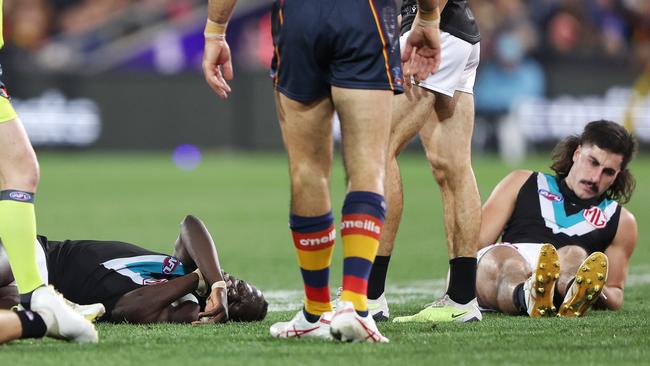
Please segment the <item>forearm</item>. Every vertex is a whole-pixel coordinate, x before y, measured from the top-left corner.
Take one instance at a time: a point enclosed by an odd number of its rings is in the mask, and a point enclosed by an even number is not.
[[[430,13],[438,11],[439,7],[439,0],[419,0],[417,1],[418,5],[418,8],[419,12],[424,13]]]
[[[227,23],[229,21],[236,3],[236,0],[209,0],[208,9],[208,20],[221,24]]]
[[[199,219],[193,216],[188,215],[181,224],[179,242],[203,275],[209,288],[214,282],[223,281],[222,273],[216,248],[210,234],[207,229]]]
[[[129,292],[121,297],[118,301],[113,311],[111,316],[114,321],[126,321],[134,323],[146,323],[167,321],[171,320],[162,316],[169,306],[175,301],[189,293],[195,290],[198,284],[198,274],[192,273],[160,284],[145,286]]]
[[[603,310],[609,310],[616,311],[620,309],[623,303],[623,289],[614,287],[605,286],[602,293],[597,301],[593,306],[594,309]]]

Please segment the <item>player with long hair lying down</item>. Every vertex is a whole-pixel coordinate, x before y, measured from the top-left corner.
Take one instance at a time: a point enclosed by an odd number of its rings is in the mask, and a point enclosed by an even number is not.
[[[181,223],[179,235],[172,256],[156,253],[132,244],[114,241],[68,240],[62,242],[52,241],[43,236],[38,236],[38,248],[44,249],[49,275],[49,283],[67,298],[79,305],[101,303],[105,308],[105,314],[101,315],[96,308],[90,308],[86,316],[91,317],[99,315],[99,321],[139,323],[171,322],[196,324],[262,320],[266,314],[268,305],[263,295],[257,288],[222,271],[215,246],[208,230],[198,218],[188,215]],[[40,314],[23,310],[15,312],[0,311],[0,343],[17,338],[40,337],[46,334],[32,327],[33,318],[40,319]],[[10,308],[18,303],[18,296],[4,251],[0,250],[0,308]]]

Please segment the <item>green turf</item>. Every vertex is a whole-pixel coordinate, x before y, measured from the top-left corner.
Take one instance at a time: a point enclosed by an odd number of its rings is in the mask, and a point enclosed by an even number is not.
[[[288,175],[285,156],[281,154],[243,154],[209,153],[197,170],[188,172],[177,169],[165,153],[47,153],[40,154],[42,177],[37,199],[38,231],[54,239],[113,239],[133,242],[158,251],[169,252],[177,234],[178,224],[185,214],[192,213],[202,217],[214,235],[224,267],[266,291],[285,289],[299,290],[302,285],[287,227],[288,203]],[[273,321],[289,319],[291,312],[271,313],[263,323],[202,327],[163,325],[150,326],[100,325],[101,345],[82,346],[50,340],[16,342],[0,349],[0,365],[86,364],[90,365],[229,364],[320,364],[343,361],[365,364],[564,364],[646,363],[649,355],[650,338],[647,319],[650,308],[646,294],[650,287],[642,281],[627,289],[625,307],[618,313],[594,312],[579,320],[514,318],[489,313],[482,323],[467,325],[413,326],[385,324],[380,327],[392,339],[389,345],[346,345],[273,340],[267,334],[268,327]],[[404,219],[391,265],[389,284],[405,286],[420,280],[442,278],[448,269],[439,194],[422,154],[408,154],[401,159],[406,195]],[[641,155],[631,166],[637,177],[637,191],[628,207],[638,218],[641,239],[632,260],[632,272],[643,278],[650,276],[650,249],[644,242],[650,231],[643,223],[648,222],[650,194],[645,188],[650,184],[650,157]],[[494,184],[511,169],[492,156],[480,156],[473,161],[482,197],[486,198]],[[343,175],[338,162],[334,171],[332,193],[335,214],[339,212],[344,193]],[[416,311],[430,298],[423,297],[391,308],[392,314],[404,314]],[[532,169],[546,169],[548,156],[537,156],[520,165]],[[335,252],[332,280],[336,285],[341,275],[340,245]]]

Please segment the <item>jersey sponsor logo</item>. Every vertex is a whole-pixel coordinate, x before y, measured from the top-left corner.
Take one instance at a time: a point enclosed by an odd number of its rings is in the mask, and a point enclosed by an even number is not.
[[[583,210],[583,215],[584,219],[596,228],[600,229],[605,227],[608,221],[608,219],[604,212],[597,206],[594,206],[588,209]]]
[[[551,201],[558,202],[562,202],[563,200],[563,196],[558,194],[553,193],[545,189],[539,189],[538,192],[541,196]]]
[[[179,263],[179,260],[173,257],[168,257],[163,261],[162,268],[162,272],[165,274],[171,274],[175,270]]]
[[[143,278],[142,283],[144,285],[154,285],[164,283],[168,281],[167,279],[161,279],[147,278]]]
[[[346,220],[341,222],[341,230],[352,229],[362,229],[379,235],[381,232],[381,228],[372,221],[370,220]]]
[[[299,240],[299,244],[302,246],[308,246],[310,247],[319,246],[331,243],[331,242],[335,241],[336,237],[336,232],[335,230],[331,230],[327,235],[321,237],[315,238],[304,238]]]
[[[9,197],[13,200],[25,202],[31,201],[32,197],[29,193],[17,191],[14,191],[9,193]]]

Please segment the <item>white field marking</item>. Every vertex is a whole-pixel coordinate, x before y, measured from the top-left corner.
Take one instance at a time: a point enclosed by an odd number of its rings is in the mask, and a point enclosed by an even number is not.
[[[444,292],[444,287],[446,283],[445,279],[437,280],[420,280],[412,282],[407,286],[388,286],[386,290],[388,303],[391,304],[401,304],[414,301],[422,301],[423,305],[436,299],[442,296]],[[264,292],[264,296],[269,303],[269,311],[274,312],[296,310],[300,309],[303,303],[304,292],[300,290],[276,290]],[[626,287],[631,287],[638,286],[650,283],[650,266],[640,265],[632,268],[626,282]],[[330,295],[334,300],[336,296],[335,292]],[[331,290],[335,291],[336,287]]]

